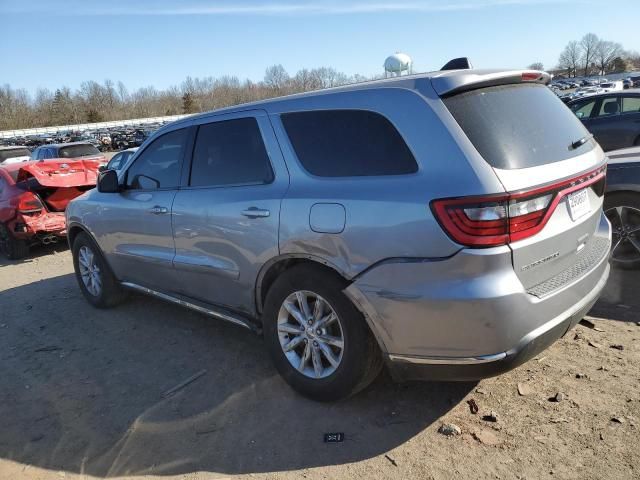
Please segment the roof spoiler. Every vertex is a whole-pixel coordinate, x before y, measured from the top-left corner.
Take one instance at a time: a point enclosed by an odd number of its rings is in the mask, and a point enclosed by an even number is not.
[[[461,57],[450,60],[439,70],[443,71],[450,70],[471,69],[473,68],[470,61],[467,57]]]
[[[548,73],[540,71],[518,70],[460,70],[456,71],[445,71],[435,75],[431,79],[431,83],[437,94],[441,97],[447,97],[465,91],[501,85],[528,83],[548,84],[551,78]]]

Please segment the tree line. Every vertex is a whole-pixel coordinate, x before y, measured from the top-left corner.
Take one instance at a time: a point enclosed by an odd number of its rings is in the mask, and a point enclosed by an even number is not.
[[[38,89],[32,97],[25,89],[15,89],[8,85],[0,86],[0,130],[5,130],[141,118],[199,112],[272,97],[341,85],[371,79],[360,75],[349,76],[329,67],[299,70],[295,75],[290,76],[282,65],[274,65],[267,68],[262,81],[241,80],[235,76],[195,78],[187,77],[180,85],[161,90],[148,86],[130,92],[123,83],[106,80],[102,83],[85,80],[75,92],[65,86],[52,91],[48,89]]]
[[[636,51],[626,51],[620,43],[599,38],[595,33],[588,33],[579,40],[570,41],[564,48],[559,57],[557,69],[569,77],[597,75],[606,75],[612,73],[620,73],[640,69],[640,54]]]

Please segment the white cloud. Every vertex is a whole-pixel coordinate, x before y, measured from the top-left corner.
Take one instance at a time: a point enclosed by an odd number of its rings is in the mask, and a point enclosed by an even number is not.
[[[567,3],[572,0],[467,0],[448,2],[440,0],[395,2],[383,1],[328,1],[312,1],[287,3],[282,1],[245,4],[221,2],[212,5],[211,2],[184,3],[176,5],[172,2],[169,6],[143,2],[136,4],[130,0],[125,5],[116,1],[95,3],[85,2],[65,6],[51,2],[40,4],[30,2],[26,5],[17,4],[7,10],[14,12],[48,12],[63,15],[129,15],[142,16],[165,15],[259,15],[263,16],[306,15],[323,15],[370,14],[390,12],[438,12],[482,9],[502,6],[552,4]]]

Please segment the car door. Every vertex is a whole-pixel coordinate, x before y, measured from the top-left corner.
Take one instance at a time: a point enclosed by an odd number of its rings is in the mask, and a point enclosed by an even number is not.
[[[265,262],[278,254],[278,237],[280,204],[289,184],[288,173],[268,117],[264,111],[251,111],[206,118],[200,121],[195,138],[191,167],[183,181],[188,184],[177,193],[173,207],[173,225],[176,250],[174,264],[179,292],[186,296],[251,314],[255,308],[254,290],[258,272]]]
[[[188,127],[173,130],[158,137],[146,147],[120,177],[124,185],[121,192],[100,194],[98,218],[91,223],[96,237],[117,277],[121,280],[161,290],[171,290],[174,284],[172,263],[175,252],[172,225],[172,205],[180,183],[184,157],[191,140],[191,131]]]
[[[595,135],[596,139],[603,149],[606,151],[624,147],[623,128],[623,121],[620,114],[620,98],[616,96],[603,97],[593,110],[587,128]]]

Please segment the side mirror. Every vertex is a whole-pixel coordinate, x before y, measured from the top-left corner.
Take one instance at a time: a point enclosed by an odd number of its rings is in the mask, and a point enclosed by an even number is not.
[[[107,169],[106,165],[100,165],[98,169],[99,172],[103,172],[107,170]]]
[[[118,176],[116,171],[112,170],[105,170],[99,174],[97,182],[97,188],[99,192],[104,193],[117,193],[119,190]]]

